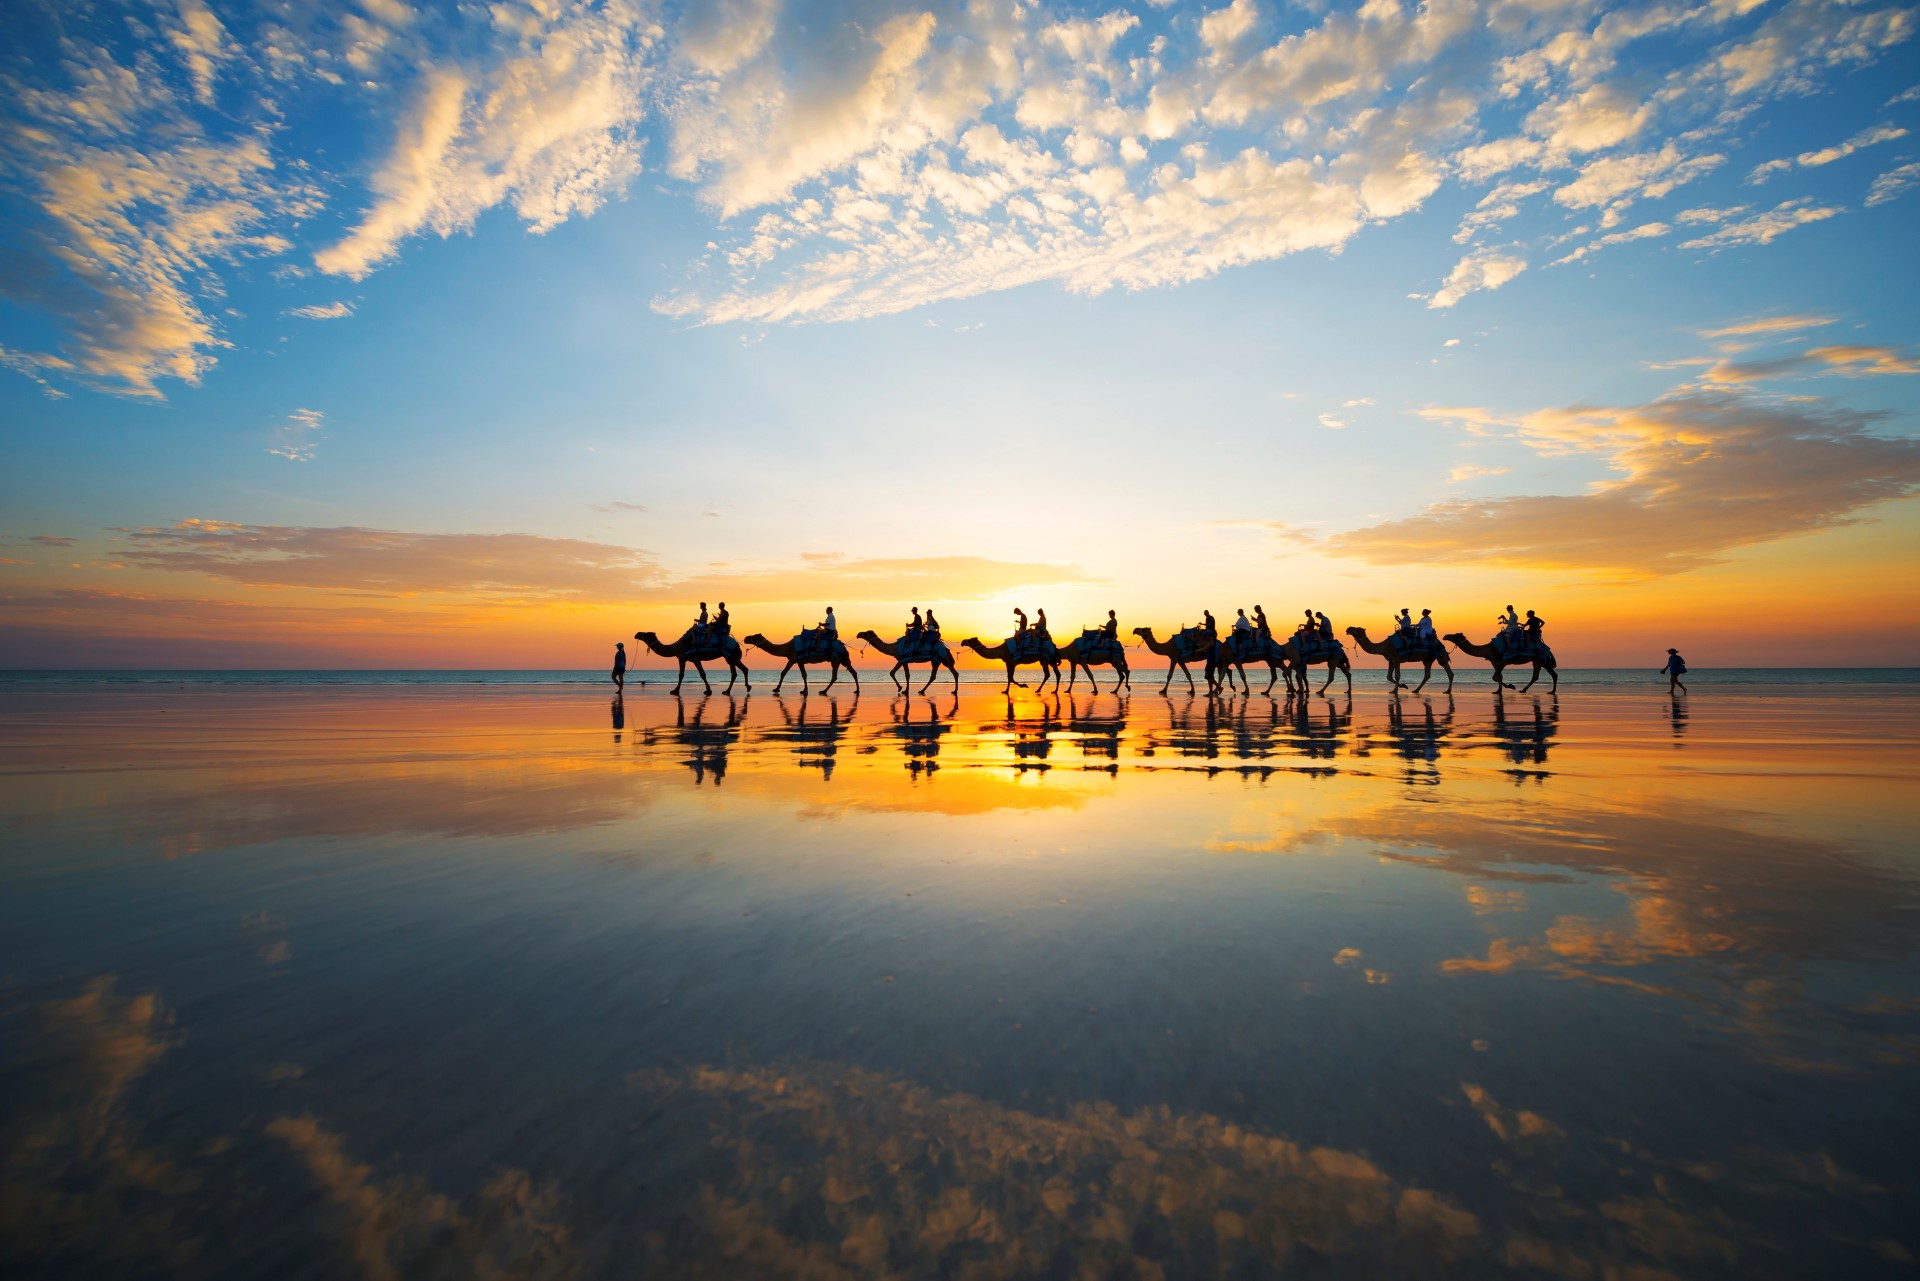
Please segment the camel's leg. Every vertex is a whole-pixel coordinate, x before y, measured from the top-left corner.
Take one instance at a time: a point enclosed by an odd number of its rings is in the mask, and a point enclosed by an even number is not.
[[[1551,692],[1557,694],[1557,666],[1547,668],[1551,679]]]
[[[791,670],[793,666],[793,662],[790,658],[783,668],[776,682],[775,693],[780,693],[783,687],[785,677]]]
[[[1344,677],[1346,692],[1350,699],[1352,685],[1352,676],[1350,664],[1343,662],[1341,665],[1340,670]]]
[[[894,666],[889,670],[888,675],[890,679],[895,685],[898,692],[901,688],[899,676],[897,674],[900,670],[902,664],[896,659]],[[910,687],[911,671],[909,666],[908,673],[909,689]]]
[[[1449,661],[1443,656],[1438,660],[1447,676],[1447,685],[1446,692],[1451,695],[1455,674]]]
[[[1414,687],[1412,691],[1417,695],[1431,679],[1432,667],[1432,660],[1428,659],[1424,661],[1424,671],[1423,678],[1419,685]]]
[[[680,692],[683,681],[686,664],[685,659],[678,659],[679,667],[675,686],[673,688],[672,692],[676,694]]]
[[[1524,687],[1520,687],[1519,692],[1525,692],[1530,689],[1537,681],[1541,671],[1541,665],[1536,661],[1532,666],[1532,674],[1530,679]]]
[[[695,660],[693,664],[702,681],[706,694],[710,695],[712,693],[710,684],[704,670],[704,666],[701,661]]]

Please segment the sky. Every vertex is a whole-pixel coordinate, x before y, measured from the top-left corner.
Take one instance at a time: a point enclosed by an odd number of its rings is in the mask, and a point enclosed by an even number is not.
[[[834,605],[843,632],[899,633],[910,605],[935,606],[949,638],[1006,635],[1014,607],[1045,608],[1057,636],[1105,618],[1167,630],[1260,603],[1278,623],[1311,608],[1380,633],[1403,605],[1481,640],[1505,604],[1540,612],[1563,665],[1658,667],[1673,644],[1696,666],[1920,665],[1920,300],[1920,11],[1898,3],[1764,0],[1618,5],[1537,0],[1192,5],[603,0],[600,4],[11,0],[0,23],[0,667],[597,667],[638,628],[677,635],[701,601],[728,601],[737,632],[786,638]]]

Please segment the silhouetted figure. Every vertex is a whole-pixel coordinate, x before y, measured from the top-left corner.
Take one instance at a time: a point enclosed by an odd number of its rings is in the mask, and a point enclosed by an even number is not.
[[[1111,641],[1117,643],[1118,626],[1115,611],[1110,609],[1105,623],[1102,628],[1104,635]]]
[[[1028,630],[1028,620],[1025,611],[1016,606],[1013,611],[1016,621],[1015,636],[1024,636]]]
[[[711,632],[715,640],[724,641],[730,634],[730,615],[725,602],[721,600],[718,604],[718,609],[711,628]]]
[[[1423,643],[1437,649],[1439,645],[1439,639],[1434,625],[1431,619],[1431,610],[1423,608],[1421,617],[1415,629],[1417,638]]]
[[[1312,636],[1316,630],[1314,619],[1314,612],[1311,608],[1304,610],[1304,621],[1297,629],[1297,635],[1303,638]]]
[[[1526,612],[1526,620],[1522,627],[1528,639],[1536,648],[1542,643],[1542,633],[1544,625],[1544,620],[1536,615],[1531,609]]]
[[[1263,641],[1271,642],[1271,631],[1268,619],[1264,612],[1264,607],[1256,603],[1254,615],[1254,624],[1256,632]]]
[[[1330,646],[1334,641],[1334,634],[1333,627],[1329,619],[1322,613],[1316,612],[1314,616],[1317,621],[1317,633],[1320,639]]]
[[[1513,605],[1509,604],[1506,608],[1504,615],[1497,615],[1495,620],[1499,623],[1503,634],[1511,640],[1517,640],[1521,629],[1521,625]]]
[[[1409,607],[1404,607],[1394,619],[1395,633],[1409,640],[1416,628],[1411,618]]]
[[[820,625],[824,638],[829,644],[837,638],[837,623],[833,607],[827,606],[824,617]]]
[[[1690,692],[1680,679],[1688,670],[1685,661],[1676,649],[1669,647],[1667,663],[1660,671],[1669,676],[1669,686],[1670,694],[1675,692],[1684,693]]]
[[[1232,626],[1233,633],[1244,634],[1252,631],[1252,625],[1247,616],[1244,608],[1237,608],[1237,617]]]
[[[1050,642],[1050,633],[1044,609],[1039,607],[1036,612],[1036,621],[1033,629],[1038,640],[1045,642]]]
[[[1208,610],[1203,610],[1203,619],[1199,629],[1208,637],[1217,639],[1217,623],[1209,608]]]
[[[918,637],[924,629],[920,611],[918,607],[912,607],[911,612],[911,618],[906,627],[907,635]]]
[[[699,606],[699,612],[694,625],[703,634],[707,631],[709,624],[708,608],[706,602],[702,601]]]
[[[925,612],[925,630],[930,638],[937,639],[940,634],[940,626],[931,607],[928,607]]]
[[[610,678],[618,690],[624,692],[624,680],[627,664],[627,656],[623,642],[617,642]]]

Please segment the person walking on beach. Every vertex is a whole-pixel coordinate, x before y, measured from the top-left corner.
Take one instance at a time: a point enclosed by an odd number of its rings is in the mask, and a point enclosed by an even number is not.
[[[624,693],[624,679],[627,662],[627,657],[623,642],[617,642],[610,678],[616,686],[617,692]]]
[[[1667,663],[1660,671],[1669,676],[1669,692],[1688,693],[1687,688],[1679,678],[1688,670],[1684,659],[1675,648],[1669,648]]]

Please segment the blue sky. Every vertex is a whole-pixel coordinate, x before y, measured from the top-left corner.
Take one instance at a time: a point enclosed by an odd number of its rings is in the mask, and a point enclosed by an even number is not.
[[[665,617],[710,591],[797,625],[829,598],[890,619],[908,600],[943,600],[984,630],[1016,599],[1183,615],[1305,593],[1366,618],[1414,588],[1462,611],[1521,587],[1622,645],[1677,601],[1741,610],[1816,587],[1885,629],[1855,657],[1899,660],[1914,607],[1837,585],[1865,555],[1880,580],[1914,569],[1915,252],[1920,194],[1920,68],[1911,7],[1865,3],[1102,6],[717,4],[231,5],[10,5],[0,327],[4,523],[0,588],[17,619],[0,659],[38,663],[135,611],[187,653],[211,632],[274,646],[325,631],[338,658],[378,619],[416,655],[528,660],[611,618]],[[520,647],[470,650],[480,615]]]

